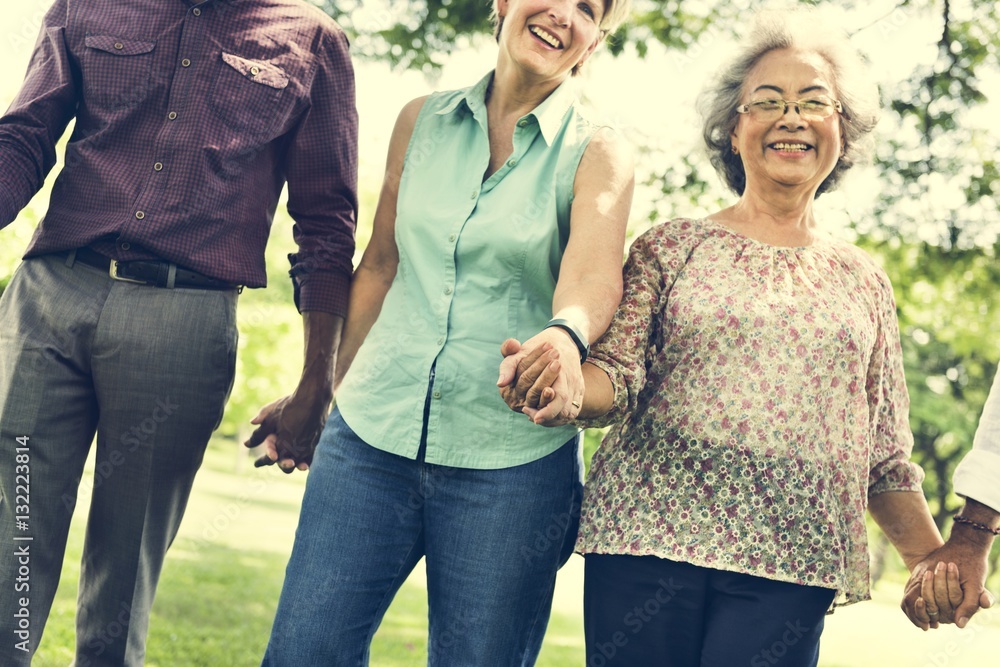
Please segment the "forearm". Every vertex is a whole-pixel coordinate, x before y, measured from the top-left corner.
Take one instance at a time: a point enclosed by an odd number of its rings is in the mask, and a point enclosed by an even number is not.
[[[612,409],[614,402],[614,386],[606,373],[594,364],[584,363],[582,369],[585,386],[585,391],[578,419],[589,419],[602,416]]]
[[[577,280],[561,280],[556,289],[553,300],[553,318],[565,319],[573,323],[586,338],[589,343],[593,343],[606,331],[617,308],[622,294],[620,270],[616,269],[612,275],[583,277]]]
[[[952,527],[948,543],[961,543],[981,554],[985,557],[990,551],[995,538],[994,534],[975,526],[963,523],[955,522]],[[968,498],[963,508],[959,514],[964,518],[992,529],[1000,528],[1000,513],[974,499]]]
[[[304,344],[304,361],[302,374],[298,386],[295,391],[296,396],[307,399],[315,406],[322,405],[325,409],[331,401],[335,382],[335,371],[338,348],[340,344],[344,318],[332,314],[319,311],[308,311],[303,314]]]
[[[356,272],[352,284],[346,324],[337,354],[337,360],[335,378],[336,386],[343,379],[350,367],[361,345],[377,319],[386,295],[391,285],[395,272],[393,267],[371,268],[362,263]]]
[[[910,570],[930,553],[943,545],[943,541],[930,513],[926,500],[921,492],[899,491],[890,491],[873,496],[869,501],[869,511],[902,558]]]

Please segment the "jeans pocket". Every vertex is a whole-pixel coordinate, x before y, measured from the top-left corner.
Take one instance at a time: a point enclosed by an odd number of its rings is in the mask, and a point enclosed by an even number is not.
[[[211,107],[220,120],[234,131],[250,134],[251,139],[263,140],[278,120],[286,115],[292,100],[288,93],[289,77],[281,67],[269,61],[250,59],[222,51],[209,102]]]
[[[134,107],[148,97],[150,91],[153,56],[156,42],[108,35],[86,35],[85,40],[86,49],[81,58],[81,65],[84,87],[84,100],[87,104],[114,111]]]

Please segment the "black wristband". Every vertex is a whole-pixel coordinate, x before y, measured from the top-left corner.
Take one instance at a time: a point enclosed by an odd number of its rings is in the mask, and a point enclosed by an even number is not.
[[[544,328],[557,327],[566,331],[569,335],[577,347],[580,354],[580,360],[581,364],[588,358],[590,346],[588,341],[572,323],[565,319],[551,319]]]

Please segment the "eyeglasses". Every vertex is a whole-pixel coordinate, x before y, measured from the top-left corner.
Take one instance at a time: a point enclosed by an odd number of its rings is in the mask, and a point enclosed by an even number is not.
[[[784,116],[789,107],[794,107],[796,111],[802,118],[812,121],[821,121],[836,113],[843,113],[843,108],[841,102],[824,96],[793,101],[781,99],[765,99],[741,105],[736,108],[737,113],[748,114],[756,120],[763,122],[772,122]]]

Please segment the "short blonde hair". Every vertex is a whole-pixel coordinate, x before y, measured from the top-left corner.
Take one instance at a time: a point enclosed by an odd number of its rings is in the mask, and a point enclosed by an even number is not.
[[[813,10],[763,11],[756,16],[752,31],[740,44],[738,53],[721,71],[699,98],[699,108],[703,117],[703,136],[709,150],[711,162],[729,188],[741,196],[747,182],[741,158],[732,152],[731,135],[739,121],[736,107],[740,104],[745,82],[754,66],[770,51],[789,48],[797,48],[819,54],[831,67],[838,99],[842,102],[841,126],[844,143],[844,154],[818,189],[816,196],[834,188],[853,165],[866,162],[870,157],[874,143],[871,133],[878,121],[880,107],[878,90],[871,78],[862,55],[851,44],[846,33],[833,30],[820,13]]]
[[[604,13],[599,27],[602,33],[602,38],[606,38],[618,28],[631,13],[631,0],[604,0]],[[490,18],[493,25],[494,38],[499,42],[501,32],[503,24],[503,18],[498,15],[498,0],[492,0],[492,7]],[[574,67],[572,74],[577,74],[579,67]]]

